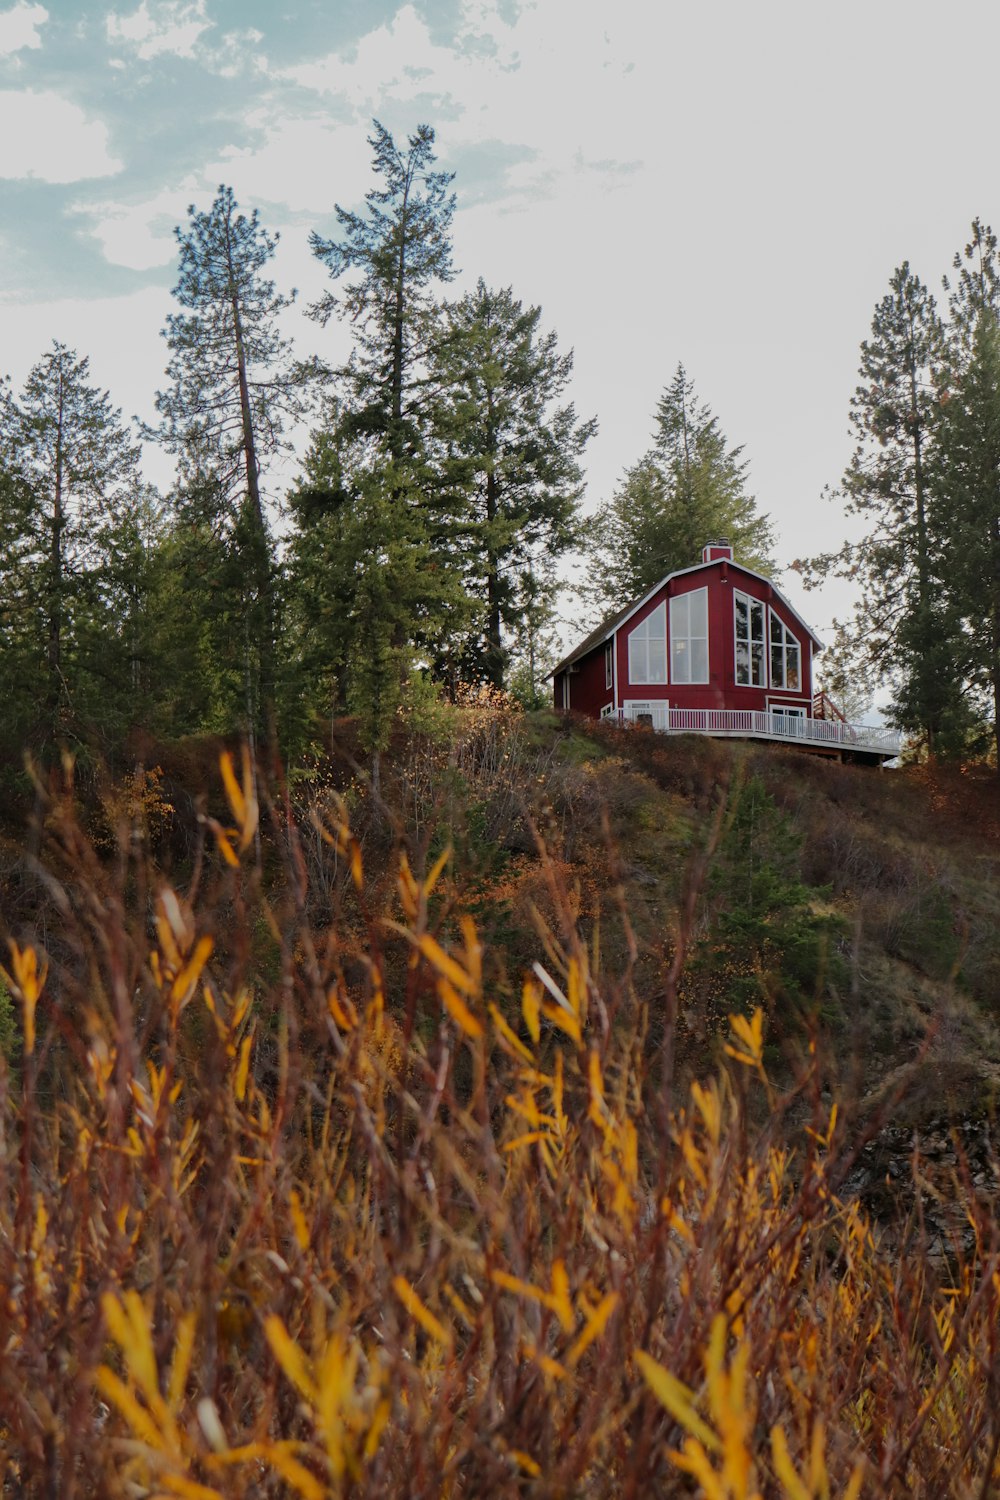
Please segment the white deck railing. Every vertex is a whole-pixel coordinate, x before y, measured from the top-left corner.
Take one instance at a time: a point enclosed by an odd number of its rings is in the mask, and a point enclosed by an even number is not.
[[[901,740],[898,731],[878,726],[854,725],[839,721],[800,717],[767,711],[670,708],[653,704],[646,707],[630,706],[617,712],[621,720],[650,723],[655,731],[680,733],[700,733],[716,736],[768,738],[786,742],[804,741],[859,751],[868,751],[891,757],[899,753]]]

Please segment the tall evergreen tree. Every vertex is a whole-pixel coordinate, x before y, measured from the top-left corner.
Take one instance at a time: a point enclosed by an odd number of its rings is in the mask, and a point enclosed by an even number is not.
[[[384,126],[374,120],[370,143],[377,183],[366,196],[365,212],[357,213],[334,205],[342,237],[328,240],[314,232],[311,237],[312,250],[336,281],[348,277],[343,292],[327,291],[311,311],[324,325],[333,314],[350,323],[355,341],[351,359],[337,374],[346,431],[381,436],[397,469],[421,454],[430,398],[426,368],[441,335],[437,288],[454,278],[451,232],[456,198],[450,190],[453,174],[435,170],[434,130],[421,124],[402,150]]]
[[[335,403],[327,425],[314,435],[300,484],[288,497],[294,526],[289,546],[289,630],[298,663],[301,698],[290,695],[285,714],[295,742],[307,739],[322,714],[348,711],[359,716],[364,747],[373,753],[373,773],[378,774],[379,754],[385,748],[406,681],[421,660],[430,662],[433,643],[458,635],[468,613],[458,570],[445,565],[440,550],[432,544],[411,470],[405,463],[397,469],[386,454],[383,441],[358,435],[350,419],[342,423]]]
[[[23,701],[23,733],[41,749],[87,733],[85,697],[103,670],[101,637],[114,626],[109,587],[112,549],[129,505],[139,486],[139,450],[108,395],[90,383],[89,361],[57,342],[32,368],[18,400],[5,391],[0,412],[0,441],[7,475],[1,527],[5,535],[0,580],[9,653],[3,669],[21,672],[32,696],[30,704]],[[101,693],[90,692],[91,701],[100,705]]]
[[[237,565],[233,573],[242,586],[239,605],[246,722],[251,737],[268,724],[273,707],[276,591],[273,547],[261,479],[263,462],[282,446],[285,423],[305,415],[305,386],[313,370],[293,361],[289,341],[280,334],[279,317],[295,298],[279,293],[265,272],[279,239],[263,229],[255,209],[249,216],[240,213],[231,188],[222,185],[208,213],[191,208],[189,227],[175,230],[180,254],[179,279],[173,293],[182,310],[168,316],[165,334],[171,355],[166,372],[171,385],[156,396],[160,422],[153,435],[180,458],[181,496],[197,496],[206,522],[217,535],[226,537]]]
[[[452,419],[447,437],[452,469],[469,497],[458,544],[468,590],[483,606],[482,627],[466,638],[463,675],[503,687],[511,645],[534,628],[544,582],[554,562],[578,539],[578,502],[583,490],[581,454],[596,429],[596,420],[579,421],[572,403],[559,404],[572,374],[573,354],[558,354],[556,334],[539,332],[541,308],[524,306],[509,289],[492,290],[480,279],[475,290],[446,309],[447,329],[437,362],[441,386],[446,390]]]
[[[317,438],[301,492],[291,499],[299,533],[292,548],[296,581],[315,590],[299,609],[320,618],[334,654],[330,666],[349,706],[359,714],[375,772],[408,672],[417,660],[434,661],[443,637],[454,637],[468,613],[460,572],[452,566],[451,557],[462,494],[441,462],[438,424],[443,408],[431,374],[442,327],[436,290],[453,277],[451,227],[455,204],[450,174],[435,170],[434,131],[422,124],[402,149],[376,120],[371,138],[377,182],[361,214],[335,207],[343,237],[332,241],[313,234],[313,250],[335,279],[347,278],[343,292],[328,292],[312,310],[322,323],[335,314],[351,323],[355,342],[349,362],[336,372],[328,426]]]
[[[960,622],[941,591],[942,537],[930,484],[947,364],[947,336],[932,294],[905,261],[891,276],[889,290],[875,309],[870,337],[862,343],[858,384],[849,408],[855,447],[839,492],[847,514],[859,517],[867,528],[860,539],[804,565],[809,584],[832,574],[852,579],[860,589],[852,625],[842,632],[842,643],[860,675],[893,682],[892,716],[900,727],[918,731],[932,752],[962,740],[968,719],[961,675],[948,665],[960,649]]]
[[[639,462],[627,470],[618,490],[593,518],[589,551],[589,598],[606,613],[645,592],[667,573],[698,563],[703,543],[717,537],[727,537],[740,561],[766,572],[772,568],[773,533],[768,518],[758,511],[755,498],[747,492],[747,468],[742,446],[731,448],[710,408],[699,401],[692,381],[681,364],[658,402],[653,446]]]
[[[949,385],[941,411],[938,449],[931,477],[935,516],[942,538],[942,595],[953,617],[961,621],[949,673],[964,683],[992,720],[993,738],[1000,753],[1000,247],[991,227],[976,218],[968,244],[954,259],[955,277],[944,281],[949,294]]]
[[[996,234],[977,216],[972,222],[969,242],[953,258],[953,276],[943,277],[943,285],[948,294],[949,314],[949,350],[953,372],[960,370],[973,354],[977,331],[985,314],[995,318],[1000,314],[1000,248]]]

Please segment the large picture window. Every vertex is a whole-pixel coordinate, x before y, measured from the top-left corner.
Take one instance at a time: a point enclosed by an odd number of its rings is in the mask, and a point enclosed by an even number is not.
[[[793,691],[801,691],[801,648],[797,639],[788,629],[773,609],[770,613],[770,651],[771,687]]]
[[[708,629],[708,589],[702,588],[672,598],[670,602],[671,666],[671,682],[681,684],[708,683],[709,677]]]
[[[735,679],[736,685],[766,687],[765,626],[764,618],[765,608],[763,602],[739,591],[734,591],[735,635]]]
[[[661,604],[637,626],[632,630],[628,638],[629,678],[632,684],[665,684],[667,680],[666,665],[666,617],[665,604]]]

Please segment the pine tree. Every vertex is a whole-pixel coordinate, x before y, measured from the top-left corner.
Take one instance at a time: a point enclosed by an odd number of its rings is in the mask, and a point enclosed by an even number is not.
[[[977,332],[984,314],[996,318],[1000,313],[1000,249],[997,237],[990,226],[983,223],[977,216],[972,222],[970,238],[962,251],[956,252],[953,258],[953,269],[958,275],[943,278],[943,285],[948,294],[949,312],[949,353],[953,372],[960,371],[972,356]]]
[[[179,279],[173,293],[182,310],[168,316],[165,334],[171,355],[167,368],[170,387],[156,395],[160,424],[153,434],[180,459],[181,493],[208,499],[211,514],[205,519],[216,535],[225,535],[236,562],[234,576],[241,582],[239,607],[246,724],[252,739],[263,726],[270,731],[275,691],[274,670],[276,591],[273,546],[261,481],[263,462],[283,446],[285,424],[304,416],[307,384],[316,369],[294,362],[278,319],[295,298],[279,293],[265,272],[278,243],[259,223],[256,209],[248,216],[240,213],[231,188],[222,185],[208,213],[191,208],[189,228],[175,230],[180,253]]]
[[[1000,325],[994,312],[982,308],[972,332],[969,360],[956,379],[943,408],[932,480],[937,512],[943,530],[942,561],[943,598],[952,616],[960,621],[951,653],[938,667],[951,681],[968,688],[974,703],[991,706],[993,739],[1000,753]]]
[[[5,544],[0,569],[5,635],[10,648],[3,668],[25,674],[19,694],[23,734],[41,750],[87,734],[87,701],[101,707],[102,637],[113,626],[114,608],[108,589],[112,548],[139,483],[139,451],[108,395],[89,382],[89,361],[57,342],[30,371],[19,399],[3,393],[0,440],[7,477],[0,527]],[[42,691],[25,702],[24,685],[42,682]]]
[[[954,277],[943,278],[949,304],[948,351],[948,385],[942,404],[939,450],[931,477],[934,510],[943,539],[942,594],[951,615],[960,622],[949,667],[951,678],[966,685],[974,705],[992,708],[992,736],[1000,752],[1000,242],[991,227],[975,217],[968,242],[953,258]]]
[[[419,493],[412,491],[412,470],[405,462],[397,470],[380,440],[357,436],[350,418],[342,426],[335,403],[327,425],[314,436],[299,486],[288,497],[294,527],[289,548],[289,631],[295,650],[304,703],[289,703],[294,738],[301,743],[321,714],[348,711],[358,716],[363,744],[373,755],[373,774],[378,775],[379,754],[385,747],[410,674],[431,656],[433,643],[459,634],[468,616],[458,571],[445,566],[429,537]]]
[[[447,394],[452,421],[448,439],[451,468],[469,497],[458,544],[467,589],[482,605],[482,628],[466,637],[462,675],[504,686],[511,643],[516,650],[522,637],[537,626],[535,617],[552,564],[576,542],[579,530],[578,507],[583,488],[581,454],[596,429],[596,421],[579,421],[572,403],[559,404],[572,373],[573,356],[558,354],[556,334],[539,332],[541,310],[516,301],[510,288],[491,291],[480,278],[475,291],[446,308],[447,330],[437,364],[441,385]]]
[[[356,342],[349,362],[336,372],[328,426],[316,436],[302,491],[291,499],[298,533],[292,545],[293,581],[300,591],[298,612],[320,620],[332,653],[326,666],[350,708],[360,716],[363,741],[373,753],[373,776],[410,672],[418,662],[440,660],[442,640],[457,638],[470,613],[452,551],[463,495],[441,460],[438,427],[443,405],[431,374],[443,329],[436,289],[453,277],[451,227],[455,204],[450,174],[434,170],[434,130],[422,124],[402,150],[376,120],[371,138],[377,180],[360,215],[336,206],[341,240],[312,236],[313,250],[335,279],[348,278],[343,293],[328,292],[311,311],[324,324],[333,314],[350,321]],[[304,634],[316,642],[320,632],[306,624]]]
[[[434,129],[420,125],[403,151],[376,119],[370,141],[378,184],[366,196],[366,212],[359,214],[334,205],[343,238],[334,240],[311,234],[313,252],[336,280],[357,273],[340,294],[329,290],[310,311],[324,325],[333,314],[350,323],[356,340],[349,363],[338,372],[338,390],[346,430],[381,437],[396,468],[421,456],[430,394],[426,380],[427,364],[440,339],[440,318],[435,289],[453,278],[451,230],[456,198],[450,190],[453,174],[434,170]]]
[[[849,411],[856,446],[836,498],[843,498],[847,514],[862,518],[866,528],[861,539],[805,565],[809,584],[832,574],[852,579],[859,588],[859,602],[843,639],[858,674],[893,683],[891,717],[902,728],[918,731],[930,752],[942,751],[962,740],[968,720],[961,676],[947,666],[959,650],[960,622],[947,605],[941,585],[942,537],[930,484],[947,362],[946,332],[932,294],[905,261],[891,276],[888,292],[876,307],[870,337],[862,343],[858,383]]]
[[[606,613],[645,592],[667,573],[697,564],[706,541],[727,537],[739,561],[766,573],[773,568],[770,552],[774,539],[768,518],[758,511],[755,498],[746,491],[748,462],[742,458],[743,446],[731,448],[710,408],[700,402],[682,364],[657,405],[653,448],[627,471],[615,494],[598,512],[591,525],[588,597]]]

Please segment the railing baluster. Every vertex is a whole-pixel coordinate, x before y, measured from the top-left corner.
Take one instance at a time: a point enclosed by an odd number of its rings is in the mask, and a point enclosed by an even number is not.
[[[798,739],[820,743],[845,745],[860,750],[884,750],[894,755],[899,752],[900,738],[897,732],[882,726],[853,725],[844,721],[805,718],[758,710],[683,709],[651,705],[641,712],[650,714],[655,729],[661,732],[715,734],[719,735],[748,734],[779,740]],[[638,710],[620,709],[617,714],[620,721],[633,722]]]

